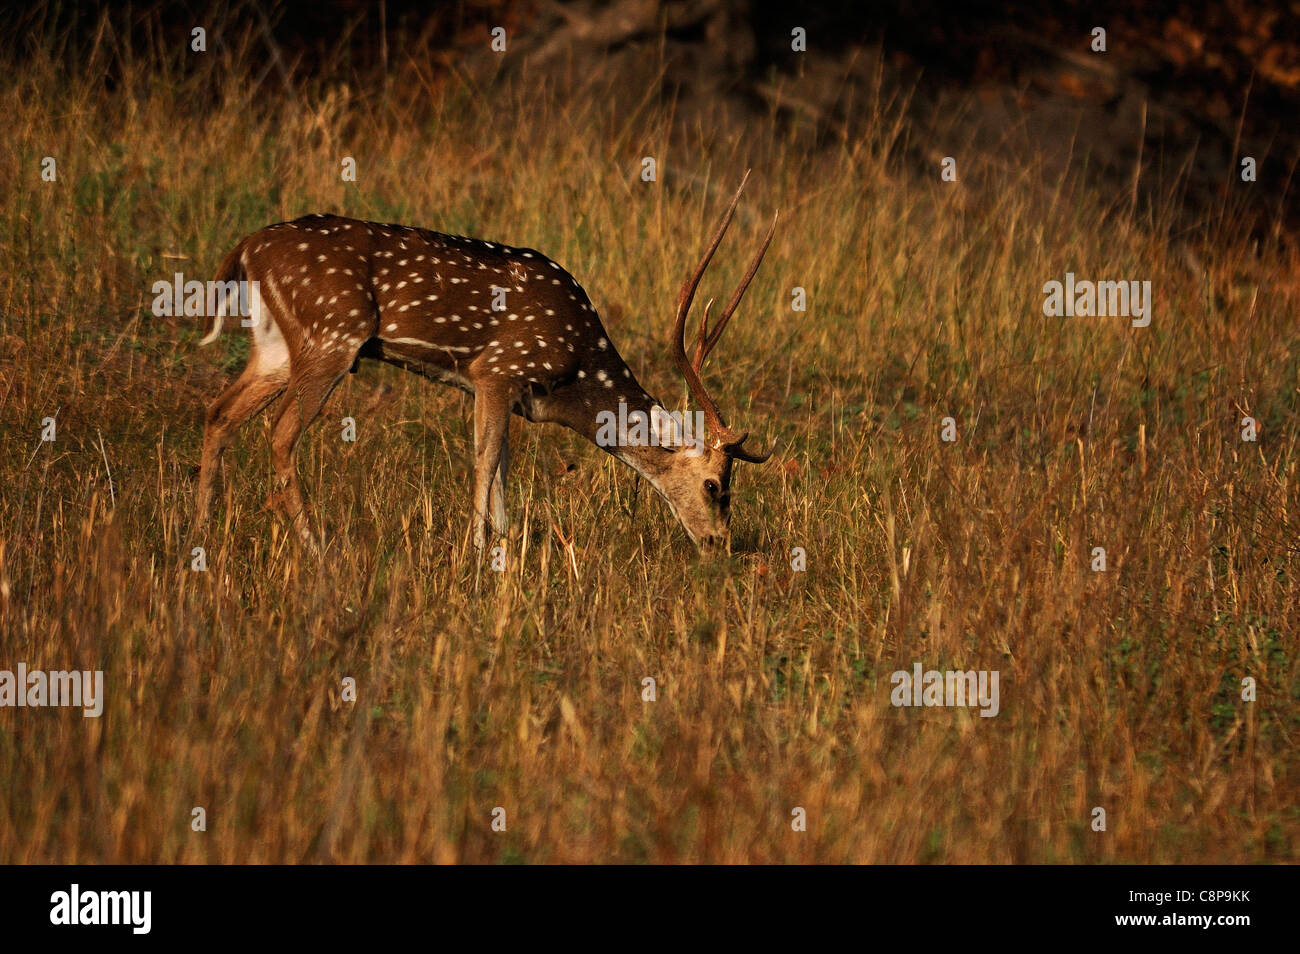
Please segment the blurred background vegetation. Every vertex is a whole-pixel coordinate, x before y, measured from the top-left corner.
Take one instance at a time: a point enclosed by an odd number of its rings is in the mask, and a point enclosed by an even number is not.
[[[460,861],[1295,862],[1299,833],[1300,561],[1300,263],[1295,244],[1295,7],[1060,4],[1048,15],[1027,4],[812,6],[706,3],[550,4],[121,6],[39,4],[5,23],[0,63],[0,666],[105,669],[108,698],[101,720],[73,711],[0,710],[0,862]],[[509,570],[485,573],[468,542],[470,411],[465,395],[368,362],[341,384],[299,456],[323,555],[301,554],[261,504],[270,485],[265,422],[250,423],[227,454],[214,528],[196,537],[189,516],[204,405],[242,365],[248,342],[235,328],[201,350],[202,322],[151,315],[152,283],[180,271],[204,279],[241,236],[270,222],[324,210],[541,248],[576,275],[646,388],[671,402],[682,390],[663,349],[671,305],[727,195],[754,168],[741,210],[701,294],[729,292],[774,209],[783,212],[777,238],[709,373],[733,422],[782,444],[771,463],[737,471],[733,556],[701,563],[664,506],[618,464],[559,429],[513,424]],[[1001,672],[1001,713],[890,707],[890,672],[924,666]],[[1153,282],[1154,320],[1043,318],[1042,283],[1065,274]],[[1259,159],[1259,181],[1241,182],[1237,157]],[[808,27],[809,53],[789,51],[790,29]],[[505,56],[487,47],[493,25],[509,31]],[[660,160],[656,183],[638,177],[645,155]],[[957,158],[958,182],[939,180],[942,157]],[[1107,28],[1107,53],[1088,50],[1095,25]],[[357,182],[340,181],[341,157],[357,158]],[[339,440],[341,417],[356,419],[357,442]],[[342,678],[357,679],[358,703],[340,700]],[[190,830],[193,807],[207,808],[208,831]],[[943,418],[955,419],[959,441],[938,440]],[[494,807],[507,808],[508,831],[489,829]],[[193,27],[207,29],[207,52],[190,50]],[[1242,441],[1242,417],[1257,419],[1258,441]],[[205,547],[208,570],[191,571],[192,547]],[[808,831],[791,831],[793,808],[807,809]],[[807,289],[808,311],[792,310],[792,288]]]

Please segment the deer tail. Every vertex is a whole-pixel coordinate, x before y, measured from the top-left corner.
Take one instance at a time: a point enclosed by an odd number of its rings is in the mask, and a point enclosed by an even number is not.
[[[215,278],[216,282],[224,283],[238,280],[243,281],[246,277],[242,257],[247,239],[243,239],[221,261]],[[229,304],[229,294],[223,299],[214,316],[212,327],[206,336],[199,341],[199,345],[207,345],[216,340],[221,330],[223,315],[227,312]]]

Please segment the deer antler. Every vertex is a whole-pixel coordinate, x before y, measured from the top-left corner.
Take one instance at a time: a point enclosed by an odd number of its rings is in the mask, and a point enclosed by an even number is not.
[[[707,301],[697,335],[693,358],[688,360],[685,352],[684,337],[686,320],[698,286],[731,221],[749,175],[747,171],[694,273],[683,286],[679,297],[670,347],[674,362],[686,381],[690,392],[703,409],[709,429],[717,446],[733,457],[752,463],[761,463],[767,460],[775,449],[775,445],[764,454],[756,455],[742,448],[749,432],[737,433],[728,427],[715,402],[703,384],[702,377],[703,362],[716,345],[758,269],[774,235],[777,222],[776,215],[763,243],[754,257],[746,274],[728,304],[710,330],[709,311],[713,301]]]

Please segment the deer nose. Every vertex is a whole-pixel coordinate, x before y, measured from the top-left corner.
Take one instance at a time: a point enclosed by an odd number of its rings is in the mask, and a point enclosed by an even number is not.
[[[702,553],[709,554],[713,554],[727,549],[728,539],[728,535],[724,534],[711,534],[700,537],[699,546]]]

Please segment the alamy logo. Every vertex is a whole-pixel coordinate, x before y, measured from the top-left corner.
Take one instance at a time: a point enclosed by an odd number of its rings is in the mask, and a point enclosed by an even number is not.
[[[629,410],[626,402],[619,401],[617,414],[611,410],[601,410],[596,415],[597,431],[594,442],[601,447],[628,447],[655,446],[684,448],[686,456],[698,456],[704,452],[703,434],[705,429],[705,419],[702,410],[693,413],[669,412],[657,404],[653,405],[649,414],[639,409]]]
[[[1150,324],[1152,302],[1151,281],[1106,281],[1076,280],[1073,272],[1066,272],[1064,283],[1052,279],[1045,283],[1042,290],[1045,296],[1042,313],[1049,317],[1102,317],[1119,316],[1130,317],[1132,327],[1145,327]]]
[[[56,891],[51,896],[50,923],[56,925],[131,925],[134,934],[148,934],[151,929],[151,891],[82,891],[77,883],[73,883],[68,891]]]
[[[918,706],[945,706],[980,707],[981,717],[993,717],[999,713],[999,671],[944,671],[930,670],[923,673],[921,664],[916,662],[911,673],[904,670],[895,671],[891,676],[891,702],[895,707]]]
[[[160,280],[153,284],[152,291],[155,296],[151,312],[157,317],[221,317],[238,314],[242,319],[241,326],[251,327],[251,305],[253,298],[259,294],[259,283],[255,281],[211,281],[185,280],[183,274],[177,272],[171,282]],[[232,301],[236,302],[237,311],[230,310]]]
[[[19,663],[16,671],[0,670],[0,707],[83,707],[83,717],[99,717],[103,712],[104,694],[103,690],[104,678],[103,671],[57,671],[29,670],[25,663]]]

